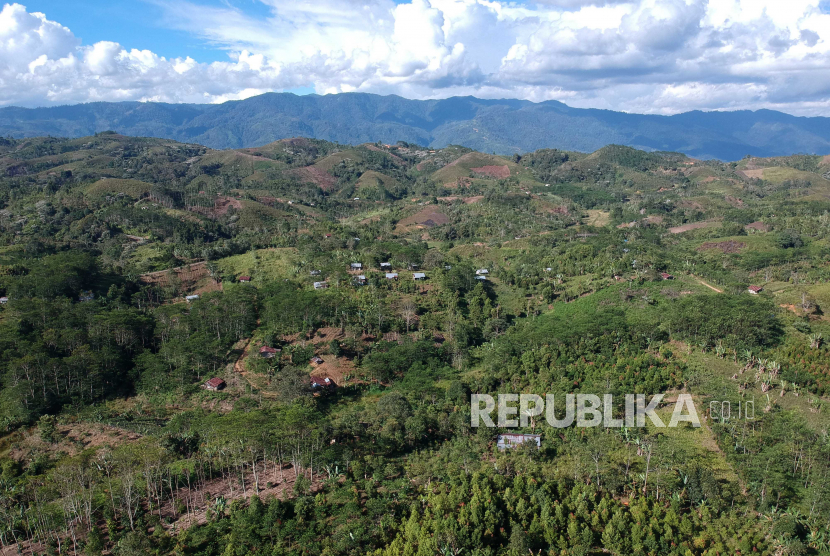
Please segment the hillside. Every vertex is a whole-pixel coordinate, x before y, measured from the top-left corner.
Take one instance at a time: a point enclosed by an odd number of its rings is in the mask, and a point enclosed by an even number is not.
[[[346,144],[296,137],[233,150],[107,132],[75,139],[44,137],[0,140],[0,555],[237,556],[573,555],[794,556],[830,554],[830,317],[830,167],[826,156],[747,157],[728,163],[610,144],[588,153],[548,148],[506,157],[458,146],[431,148],[405,142]],[[475,427],[472,395],[553,394],[554,418],[566,415],[567,393],[614,398],[598,427],[579,421],[552,426],[540,408],[509,406],[518,426]],[[663,396],[652,414],[667,424],[678,400],[687,399],[702,422],[663,427],[652,418],[624,424],[624,395]],[[499,449],[499,434],[529,434],[531,441]]]
[[[18,138],[37,136],[81,137],[108,130],[135,136],[150,136],[202,144],[216,149],[260,147],[286,137],[306,137],[352,145],[370,142],[394,143],[401,140],[433,148],[460,145],[483,152],[509,155],[546,148],[590,152],[612,143],[648,150],[681,152],[699,159],[737,160],[746,155],[764,157],[793,155],[797,153],[830,154],[830,126],[827,118],[796,117],[770,110],[726,112],[692,112],[670,116],[642,115],[592,109],[577,109],[555,101],[537,103],[515,100],[485,100],[472,97],[457,97],[441,100],[414,101],[398,97],[355,93],[321,96],[271,93],[218,105],[179,105],[131,102],[90,104],[30,109],[12,107],[0,109],[0,135]]]

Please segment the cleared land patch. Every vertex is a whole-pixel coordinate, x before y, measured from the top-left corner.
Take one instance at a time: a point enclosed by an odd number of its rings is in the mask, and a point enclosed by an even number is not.
[[[669,232],[673,234],[677,234],[692,230],[712,227],[721,226],[722,223],[718,221],[702,221],[669,228]]]
[[[731,241],[715,242],[707,242],[698,247],[698,251],[711,250],[719,250],[726,254],[732,254],[737,253],[746,246],[747,243],[730,240]]]

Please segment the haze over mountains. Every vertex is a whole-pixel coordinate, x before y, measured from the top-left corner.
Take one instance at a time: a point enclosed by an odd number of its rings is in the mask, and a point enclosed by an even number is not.
[[[18,138],[47,135],[78,138],[110,129],[126,135],[156,137],[201,144],[215,149],[257,147],[279,139],[300,136],[352,144],[381,141],[385,143],[404,141],[437,148],[455,144],[486,152],[505,154],[551,148],[590,152],[612,143],[648,150],[674,151],[705,159],[737,160],[747,155],[762,157],[783,156],[797,153],[830,154],[830,117],[797,117],[771,110],[725,112],[691,112],[670,116],[644,115],[601,110],[573,108],[556,101],[537,103],[520,100],[485,100],[467,96],[423,101],[361,93],[298,96],[290,93],[269,93],[257,97],[215,105],[172,104],[128,102],[100,103],[31,109],[12,107],[0,109],[0,135]]]

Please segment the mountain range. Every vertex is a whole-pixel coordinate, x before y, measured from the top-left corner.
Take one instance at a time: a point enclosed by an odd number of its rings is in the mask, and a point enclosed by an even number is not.
[[[75,138],[110,130],[126,135],[155,137],[200,144],[217,149],[258,147],[279,139],[301,136],[348,144],[404,141],[438,149],[453,144],[499,154],[523,153],[543,148],[590,152],[612,143],[650,151],[673,151],[703,159],[737,160],[747,155],[759,157],[830,153],[830,117],[798,117],[771,110],[721,112],[694,111],[670,116],[632,114],[607,110],[574,108],[553,100],[539,103],[521,100],[486,100],[473,97],[456,97],[440,100],[411,100],[400,97],[357,93],[300,96],[288,93],[269,93],[243,100],[211,105],[141,102],[91,103],[78,105],[36,108],[9,107],[0,109],[0,135],[18,138],[48,135]]]

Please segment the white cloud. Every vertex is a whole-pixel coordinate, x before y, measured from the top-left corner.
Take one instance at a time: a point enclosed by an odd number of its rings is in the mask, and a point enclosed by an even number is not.
[[[258,0],[271,15],[258,18],[230,5],[210,7],[192,3],[199,0],[149,0],[164,8],[164,25],[187,33],[228,53],[228,62],[200,63],[192,58],[166,59],[149,50],[127,49],[115,40],[85,46],[65,27],[18,4],[6,4],[0,13],[0,104],[37,105],[106,100],[156,100],[170,102],[218,102],[313,84],[318,93],[364,91],[418,98],[434,98],[468,94],[494,98],[558,99],[575,106],[669,114],[692,109],[774,108],[797,114],[827,114],[830,109],[830,16],[817,0],[529,0],[522,4],[509,0],[409,0],[401,5],[388,0]]]

